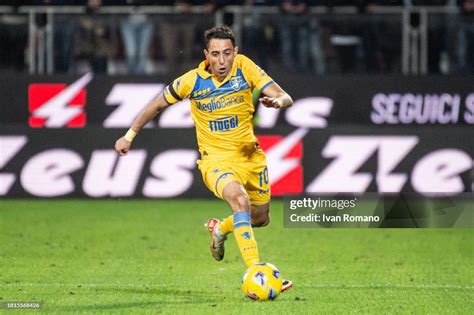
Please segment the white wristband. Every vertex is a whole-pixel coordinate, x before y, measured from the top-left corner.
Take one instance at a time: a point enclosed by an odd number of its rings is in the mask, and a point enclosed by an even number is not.
[[[127,132],[124,137],[127,141],[132,142],[134,138],[135,138],[137,134],[134,130],[130,128]]]

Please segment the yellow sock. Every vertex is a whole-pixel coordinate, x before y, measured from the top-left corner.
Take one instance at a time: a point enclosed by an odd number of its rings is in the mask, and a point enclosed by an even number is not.
[[[234,235],[244,261],[248,268],[249,267],[259,262],[259,255],[256,241],[255,240],[250,222],[250,214],[247,212],[238,212],[233,215],[234,229]]]
[[[224,234],[228,234],[232,232],[233,232],[234,227],[233,224],[233,215],[230,215],[222,221],[220,222],[219,227],[220,231]]]

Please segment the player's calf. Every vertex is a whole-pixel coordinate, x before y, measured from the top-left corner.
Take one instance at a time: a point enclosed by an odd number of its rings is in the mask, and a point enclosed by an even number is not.
[[[270,222],[270,217],[268,213],[264,213],[260,214],[256,214],[258,215],[253,214],[251,219],[251,223],[253,227],[262,227],[267,226]]]
[[[270,222],[270,203],[267,203],[259,205],[252,204],[251,209],[251,223],[253,227],[262,227],[267,226]]]

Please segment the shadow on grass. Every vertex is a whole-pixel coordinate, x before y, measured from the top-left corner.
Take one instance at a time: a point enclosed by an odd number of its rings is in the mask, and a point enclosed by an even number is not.
[[[64,307],[55,308],[54,311],[67,312],[83,312],[106,311],[116,311],[136,308],[141,309],[147,309],[152,308],[158,310],[168,305],[184,305],[203,304],[207,301],[189,301],[177,300],[175,301],[158,301],[138,302],[122,303],[100,304],[83,305]]]
[[[112,287],[98,288],[94,289],[98,292],[100,291],[105,292],[110,292],[126,294],[147,294],[163,296],[167,295],[175,297],[189,297],[187,298],[199,297],[203,298],[207,297],[212,298],[213,293],[195,290],[187,289],[181,289],[165,287],[148,287],[144,285],[143,288],[131,287]],[[216,298],[212,299],[216,301]]]
[[[144,309],[152,308],[158,310],[161,308],[168,306],[185,305],[204,305],[208,304],[211,307],[215,307],[220,301],[210,293],[188,290],[182,290],[167,288],[118,288],[102,288],[96,289],[96,292],[113,292],[117,293],[117,303],[81,305],[73,306],[60,307],[54,310],[69,312],[107,311],[131,309],[135,308]],[[147,294],[146,301],[126,302],[127,299],[130,300],[129,295],[135,295],[138,294]]]

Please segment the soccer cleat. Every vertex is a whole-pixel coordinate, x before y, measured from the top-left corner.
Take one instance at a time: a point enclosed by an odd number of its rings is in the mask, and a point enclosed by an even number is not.
[[[293,287],[293,282],[290,280],[283,279],[282,287],[281,292],[284,292],[288,290]]]
[[[205,225],[211,236],[211,240],[210,247],[211,255],[218,261],[222,260],[224,256],[225,246],[224,248],[224,243],[227,238],[227,236],[226,235],[222,236],[218,236],[214,231],[216,226],[220,223],[218,219],[212,218],[213,219],[209,219]]]

